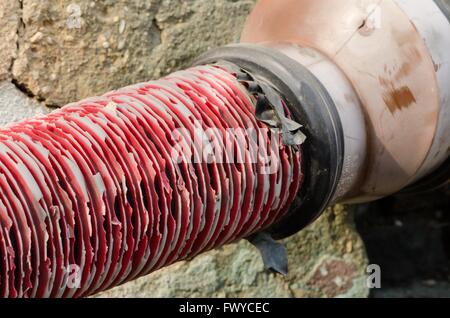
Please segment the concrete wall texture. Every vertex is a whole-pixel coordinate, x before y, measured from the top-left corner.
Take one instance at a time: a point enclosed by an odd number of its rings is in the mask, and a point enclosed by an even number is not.
[[[154,79],[189,64],[192,59],[208,49],[238,41],[240,31],[247,15],[254,5],[255,0],[147,0],[119,1],[59,0],[51,1],[25,0],[0,1],[0,125],[38,114],[49,112],[51,108],[133,83]],[[211,251],[189,262],[181,262],[155,273],[98,295],[96,297],[167,297],[366,297],[368,293],[365,276],[367,259],[363,244],[355,229],[352,210],[338,206],[328,210],[315,224],[285,242],[289,253],[289,274],[287,278],[265,272],[258,252],[248,243],[243,241]]]

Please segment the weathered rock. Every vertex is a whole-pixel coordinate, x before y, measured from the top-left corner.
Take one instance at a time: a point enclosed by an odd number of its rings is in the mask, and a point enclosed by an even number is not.
[[[132,1],[113,1],[61,0],[56,3],[44,1],[23,0],[22,19],[24,26],[21,31],[19,43],[19,52],[13,68],[13,75],[17,82],[33,94],[50,105],[60,105],[92,95],[98,95],[111,89],[146,80],[157,78],[184,65],[206,49],[237,40],[244,20],[255,1],[251,0],[231,1],[224,0],[220,1],[201,0],[193,1],[168,0]]]
[[[265,271],[259,254],[255,248],[245,241],[220,248],[199,256],[190,262],[181,262],[142,278],[98,295],[96,297],[367,297],[368,293],[365,275],[367,261],[362,241],[356,232],[353,222],[353,212],[338,206],[329,210],[314,224],[293,237],[285,240],[289,255],[289,276],[285,278]]]
[[[30,98],[22,92],[14,85],[8,81],[0,82],[0,127],[12,122],[14,122],[37,115],[50,113],[51,109]]]
[[[19,1],[8,0],[8,1],[0,1],[0,33],[1,37],[0,46],[0,80],[3,80],[9,77],[12,64],[17,52],[18,31],[20,20],[20,8]]]

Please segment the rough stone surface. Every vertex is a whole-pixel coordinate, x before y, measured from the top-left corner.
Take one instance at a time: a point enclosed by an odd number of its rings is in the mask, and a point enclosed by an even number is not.
[[[259,253],[246,240],[211,251],[196,258],[190,262],[181,262],[142,278],[97,295],[95,297],[367,297],[368,291],[366,284],[365,270],[367,262],[363,244],[355,230],[353,222],[353,212],[340,206],[336,206],[325,213],[315,224],[291,238],[285,240],[289,255],[289,275],[285,278],[265,271]]]
[[[0,83],[0,125],[49,111],[43,104],[60,106],[66,103],[140,81],[156,78],[189,64],[192,59],[210,48],[237,41],[243,23],[255,0],[152,0],[116,1],[60,0],[51,2],[34,0],[0,0],[0,31],[4,40],[0,44],[0,79],[7,79]],[[365,270],[367,262],[363,245],[353,225],[353,212],[336,206],[312,226],[286,241],[289,252],[290,272],[287,278],[266,273],[257,251],[245,241],[211,251],[189,262],[182,262],[99,295],[99,297],[113,296],[122,297],[168,296],[185,297],[203,296],[282,297],[365,297],[368,293],[365,282]]]
[[[158,77],[184,65],[208,48],[236,41],[244,20],[255,1],[251,0],[234,1],[230,0],[213,1],[207,0],[186,1],[176,0],[151,0],[121,1],[111,0],[99,1],[71,0],[47,1],[23,0],[21,13],[23,24],[20,29],[19,51],[12,70],[14,79],[25,89],[48,105],[60,105],[126,85]]]
[[[30,98],[9,81],[0,82],[0,127],[4,126],[9,123],[14,122],[37,115],[48,114],[51,110],[51,109],[36,101]]]
[[[0,80],[3,80],[9,77],[11,66],[17,52],[18,30],[20,20],[19,16],[20,10],[20,6],[18,1],[7,0],[9,1],[0,1],[0,33],[1,37],[0,46]]]

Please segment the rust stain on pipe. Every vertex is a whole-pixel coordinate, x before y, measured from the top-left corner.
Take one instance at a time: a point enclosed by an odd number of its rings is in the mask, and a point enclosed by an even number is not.
[[[409,88],[405,86],[397,89],[393,88],[394,87],[389,88],[390,84],[386,82],[382,79],[380,79],[380,82],[383,86],[387,86],[387,91],[385,95],[384,93],[383,99],[388,107],[390,112],[393,114],[396,112],[408,107],[414,103],[416,103],[416,100],[413,94]]]

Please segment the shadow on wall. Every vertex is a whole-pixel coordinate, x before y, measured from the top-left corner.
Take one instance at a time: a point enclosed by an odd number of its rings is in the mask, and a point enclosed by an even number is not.
[[[380,265],[382,273],[382,288],[371,292],[371,297],[450,297],[450,185],[446,188],[428,193],[416,195],[400,195],[382,200],[378,202],[357,207],[356,220],[357,228],[365,243],[370,263]]]

